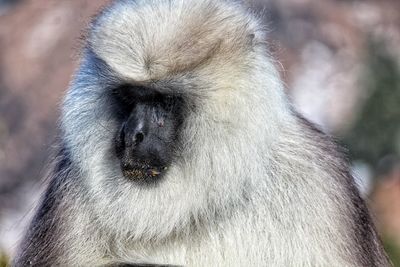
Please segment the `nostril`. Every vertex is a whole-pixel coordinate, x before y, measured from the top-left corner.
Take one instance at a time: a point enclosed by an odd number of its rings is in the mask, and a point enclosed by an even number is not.
[[[135,137],[135,141],[137,144],[142,142],[144,138],[144,134],[141,132],[137,133],[136,133]]]

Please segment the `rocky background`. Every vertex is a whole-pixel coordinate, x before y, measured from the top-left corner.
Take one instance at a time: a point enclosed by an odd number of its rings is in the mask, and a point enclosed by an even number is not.
[[[348,148],[356,180],[363,195],[367,200],[374,214],[386,247],[396,266],[400,266],[400,53],[400,0],[247,0],[251,6],[262,14],[268,24],[270,48],[287,86],[287,91],[296,107],[308,118],[336,137],[338,141]],[[91,17],[109,1],[103,0],[0,0],[0,266],[5,266],[7,261],[11,257],[43,188],[46,171],[57,132],[57,120],[61,101],[79,57],[79,50],[82,46],[82,39]]]

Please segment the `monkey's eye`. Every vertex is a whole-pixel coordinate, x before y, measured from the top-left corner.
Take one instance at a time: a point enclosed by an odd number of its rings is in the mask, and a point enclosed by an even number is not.
[[[131,104],[137,102],[155,102],[159,101],[162,97],[162,95],[158,92],[152,88],[139,85],[125,84],[119,86],[112,89],[112,93],[116,98],[122,102],[129,104]]]
[[[164,97],[163,102],[163,106],[165,110],[169,112],[172,111],[175,103],[175,97],[168,95]]]
[[[111,91],[112,95],[120,102],[123,104],[130,105],[134,104],[134,103],[136,99],[133,86],[128,84],[124,84],[114,88]]]

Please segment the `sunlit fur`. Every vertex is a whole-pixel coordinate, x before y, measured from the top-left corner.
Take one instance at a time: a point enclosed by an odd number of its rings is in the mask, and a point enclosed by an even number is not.
[[[388,264],[364,204],[359,197],[347,167],[334,143],[293,111],[285,96],[282,82],[267,49],[265,32],[259,19],[237,1],[211,0],[129,0],[115,2],[103,11],[93,23],[81,64],[67,94],[62,113],[63,143],[75,168],[66,183],[65,205],[56,213],[63,217],[59,245],[64,247],[56,262],[72,266],[92,266],[117,262],[170,264],[192,266],[384,266]],[[119,126],[112,115],[107,90],[122,82],[150,84],[162,92],[180,93],[187,100],[186,117],[180,139],[179,155],[160,182],[150,186],[139,186],[123,177],[113,150],[113,140]]]

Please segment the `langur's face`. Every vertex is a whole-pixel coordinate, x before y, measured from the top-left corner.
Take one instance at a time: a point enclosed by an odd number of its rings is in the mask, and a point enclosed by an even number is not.
[[[127,178],[138,181],[153,181],[158,178],[167,170],[173,159],[177,147],[178,133],[182,123],[182,100],[179,96],[167,94],[162,94],[153,88],[141,86],[129,85],[123,85],[112,89],[112,96],[116,109],[115,111],[119,122],[119,127],[115,139],[115,152],[117,157],[120,161],[120,165],[123,175]]]

